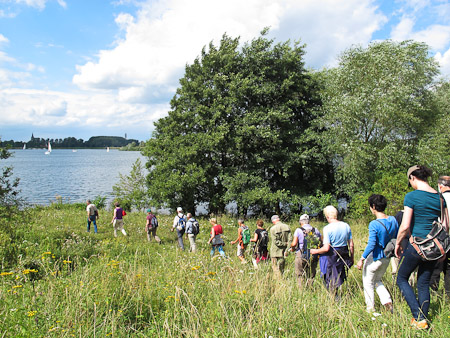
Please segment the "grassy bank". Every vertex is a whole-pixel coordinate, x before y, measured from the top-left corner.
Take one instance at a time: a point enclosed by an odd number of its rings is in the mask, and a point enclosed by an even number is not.
[[[164,244],[148,243],[144,231],[145,213],[131,213],[125,217],[125,228],[130,236],[113,238],[111,221],[112,213],[100,212],[99,234],[86,233],[84,211],[70,206],[31,209],[25,226],[21,227],[23,241],[18,244],[19,258],[14,266],[2,268],[0,279],[0,337],[279,337],[414,337],[418,336],[449,337],[450,327],[450,307],[448,302],[433,295],[431,307],[432,330],[428,332],[416,332],[409,328],[410,312],[393,281],[389,270],[385,277],[386,285],[394,296],[395,316],[384,312],[376,318],[366,313],[360,271],[351,268],[349,279],[342,288],[343,297],[339,305],[330,297],[317,276],[314,286],[299,289],[293,274],[293,255],[288,256],[285,277],[282,281],[273,281],[270,264],[263,264],[256,271],[251,264],[243,265],[237,260],[235,247],[228,244],[224,248],[230,260],[210,259],[207,242],[209,230],[206,220],[200,220],[201,232],[198,238],[199,251],[195,253],[182,252],[176,248],[176,234],[169,231],[172,217],[161,216],[158,233]],[[357,258],[363,252],[367,235],[366,224],[349,221],[353,231]],[[236,237],[237,229],[235,219],[218,218],[223,226],[227,243]],[[253,232],[256,223],[249,220],[248,224]],[[325,224],[315,223],[320,230]],[[297,226],[293,221],[292,230]]]

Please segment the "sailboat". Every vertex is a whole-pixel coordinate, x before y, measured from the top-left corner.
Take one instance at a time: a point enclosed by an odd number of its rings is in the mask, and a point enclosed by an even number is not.
[[[107,151],[108,153],[110,149],[111,148],[107,147]]]
[[[23,145],[23,150],[26,150],[26,144]]]
[[[47,155],[49,155],[50,154],[52,150],[50,142],[48,142],[48,150],[44,153]]]

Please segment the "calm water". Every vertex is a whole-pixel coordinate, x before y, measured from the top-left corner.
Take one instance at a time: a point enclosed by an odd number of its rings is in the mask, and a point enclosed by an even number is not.
[[[104,150],[80,149],[74,152],[70,149],[54,149],[50,155],[45,155],[45,150],[39,149],[11,150],[13,156],[6,160],[0,161],[0,167],[13,166],[14,177],[19,177],[21,194],[30,204],[48,205],[57,195],[62,197],[67,202],[84,202],[88,198],[92,199],[99,195],[107,197],[108,202],[113,199],[112,188],[119,180],[119,174],[128,175],[134,162],[139,158],[144,166],[146,159],[138,151],[120,151],[112,149],[108,152]]]

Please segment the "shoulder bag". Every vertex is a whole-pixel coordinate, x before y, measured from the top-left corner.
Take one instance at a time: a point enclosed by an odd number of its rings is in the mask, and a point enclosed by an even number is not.
[[[442,223],[447,214],[444,209],[443,204],[443,199],[441,195],[440,197],[441,217],[437,220],[433,222],[432,229],[425,238],[421,238],[417,236],[411,236],[409,240],[411,244],[422,258],[423,260],[432,261],[438,260],[444,256],[450,249],[450,239],[449,235],[444,227]]]

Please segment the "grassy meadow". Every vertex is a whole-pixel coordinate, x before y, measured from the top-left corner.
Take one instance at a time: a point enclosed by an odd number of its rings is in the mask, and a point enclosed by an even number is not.
[[[360,271],[352,267],[347,281],[342,288],[342,300],[337,304],[323,286],[318,275],[313,286],[299,288],[294,277],[293,253],[287,258],[285,275],[282,280],[273,280],[270,264],[261,264],[256,271],[250,263],[242,265],[236,256],[236,247],[229,244],[237,235],[236,220],[228,217],[218,217],[218,222],[224,227],[225,251],[230,259],[210,258],[208,240],[210,227],[206,219],[201,219],[197,253],[182,252],[176,248],[176,233],[170,231],[173,216],[160,216],[158,234],[164,243],[148,242],[144,230],[146,213],[129,213],[125,218],[125,228],[130,236],[114,238],[111,224],[112,212],[100,210],[99,234],[87,233],[84,208],[67,205],[51,205],[27,210],[29,217],[19,229],[24,239],[18,245],[20,254],[16,266],[2,266],[0,280],[0,337],[225,337],[450,337],[450,302],[433,294],[430,312],[433,328],[426,332],[418,332],[409,328],[410,312],[391,276],[390,267],[385,277],[385,284],[394,297],[395,314],[391,315],[378,308],[383,315],[376,317],[366,313]],[[367,223],[347,220],[352,228],[355,245],[356,258],[360,257],[367,239]],[[252,232],[256,229],[254,219],[247,222]],[[291,230],[295,230],[297,222],[291,221]],[[325,224],[312,222],[321,230]]]

